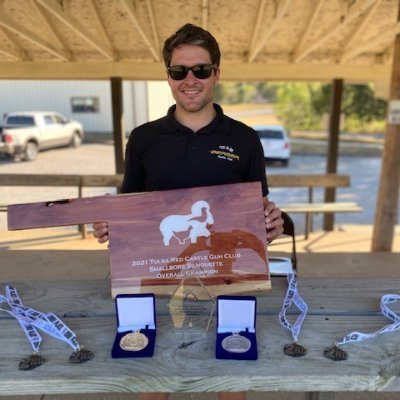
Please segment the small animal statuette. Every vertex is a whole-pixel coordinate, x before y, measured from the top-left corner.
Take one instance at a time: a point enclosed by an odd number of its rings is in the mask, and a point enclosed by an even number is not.
[[[83,363],[93,359],[94,357],[94,353],[82,347],[81,348],[71,354],[69,361],[72,363]]]
[[[42,365],[46,360],[45,359],[45,358],[40,355],[36,353],[33,353],[33,354],[27,357],[20,361],[19,366],[19,370],[30,370]]]
[[[338,347],[338,346],[335,345],[330,347],[325,348],[324,353],[325,357],[334,361],[340,361],[347,360],[348,356],[347,352],[346,352]]]
[[[307,354],[307,350],[302,346],[299,344],[295,342],[294,343],[288,344],[284,346],[284,354],[293,357],[301,357],[306,355]]]

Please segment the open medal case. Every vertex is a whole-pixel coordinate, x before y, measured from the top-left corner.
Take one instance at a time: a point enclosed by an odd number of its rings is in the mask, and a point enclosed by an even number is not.
[[[216,351],[216,359],[255,360],[258,358],[256,335],[256,297],[252,296],[217,296],[217,328]]]
[[[117,321],[117,332],[112,350],[112,358],[149,357],[153,356],[155,343],[156,333],[155,302],[155,298],[154,294],[121,294],[116,296],[115,300]]]

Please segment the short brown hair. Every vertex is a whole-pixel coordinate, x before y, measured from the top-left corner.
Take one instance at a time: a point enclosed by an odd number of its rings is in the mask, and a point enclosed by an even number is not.
[[[164,44],[163,51],[163,58],[166,67],[169,67],[172,57],[173,50],[183,45],[196,45],[204,48],[209,52],[211,61],[213,65],[219,66],[221,55],[218,43],[214,37],[207,31],[200,27],[188,23],[183,26],[167,39]]]

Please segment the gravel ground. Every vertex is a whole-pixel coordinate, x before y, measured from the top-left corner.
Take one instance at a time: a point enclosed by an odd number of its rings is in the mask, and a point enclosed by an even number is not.
[[[84,143],[79,149],[65,148],[40,152],[36,160],[32,162],[14,161],[0,157],[0,173],[19,173],[88,174],[115,174],[114,150],[111,142],[97,143]],[[354,224],[373,224],[381,160],[379,156],[371,157],[342,155],[339,160],[339,174],[351,174],[351,188],[337,189],[337,201],[355,201],[365,209],[363,213],[337,214],[335,220],[337,224],[349,223]],[[0,187],[0,205],[41,201],[48,201],[69,198],[74,198],[78,196],[77,188],[57,187]],[[267,174],[301,174],[324,173],[326,166],[326,158],[322,155],[300,155],[296,154],[292,156],[289,168],[282,167],[279,163],[267,165]],[[272,188],[270,198],[278,204],[307,201],[307,191],[303,189]],[[88,196],[99,195],[116,192],[114,188],[85,188],[83,195]],[[293,216],[298,234],[304,230],[304,217],[301,213]],[[6,213],[0,213],[0,230],[7,230]],[[314,229],[320,229],[322,225],[322,215],[314,215]],[[323,189],[315,189],[314,201],[323,201]]]
[[[108,144],[94,143],[87,143],[76,149],[70,148],[63,148],[41,152],[36,160],[32,162],[13,161],[4,157],[0,158],[0,174],[4,173],[54,174],[115,174],[114,150],[112,145]],[[79,195],[77,188],[61,187],[0,187],[0,204],[12,204],[54,200],[68,198],[75,198]],[[102,188],[87,188],[83,190],[83,196],[89,196],[100,195],[115,192],[114,188]],[[0,213],[0,230],[7,230],[6,213]]]

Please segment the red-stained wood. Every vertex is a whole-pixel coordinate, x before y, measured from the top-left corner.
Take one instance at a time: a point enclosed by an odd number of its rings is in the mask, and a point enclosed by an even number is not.
[[[261,189],[260,182],[246,183],[112,196],[104,196],[8,206],[8,229],[24,229],[106,221],[109,227],[112,294],[152,291],[158,294],[170,295],[186,274],[194,273],[209,287],[213,295],[230,293],[253,292],[270,288],[266,251],[266,237]],[[201,297],[202,289],[197,279],[185,279],[185,284]]]

